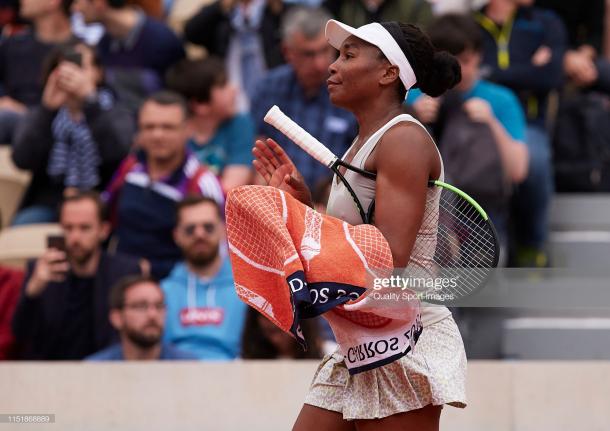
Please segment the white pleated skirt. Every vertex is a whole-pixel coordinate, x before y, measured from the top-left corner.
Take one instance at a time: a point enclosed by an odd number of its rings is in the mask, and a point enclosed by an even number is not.
[[[346,420],[384,418],[395,414],[423,408],[428,405],[449,405],[460,408],[466,407],[466,393],[465,389],[467,361],[463,343],[459,330],[453,318],[449,316],[438,322],[424,328],[413,353],[384,366],[350,376],[341,354],[337,351],[324,357],[315,374],[304,403],[341,413]]]

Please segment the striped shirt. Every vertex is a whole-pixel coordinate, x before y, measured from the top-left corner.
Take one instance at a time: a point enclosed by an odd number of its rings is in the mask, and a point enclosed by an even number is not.
[[[154,277],[162,278],[167,275],[175,263],[183,258],[181,251],[174,243],[172,233],[176,223],[175,214],[176,204],[189,194],[198,194],[212,198],[222,206],[224,205],[224,194],[216,175],[204,168],[192,153],[187,153],[183,163],[169,176],[153,181],[148,174],[146,166],[146,155],[142,150],[127,157],[122,163],[103,196],[113,216],[114,234],[118,241],[117,251],[150,260]]]

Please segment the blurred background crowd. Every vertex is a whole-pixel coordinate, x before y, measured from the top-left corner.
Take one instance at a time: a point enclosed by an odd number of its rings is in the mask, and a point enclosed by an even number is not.
[[[423,123],[434,137],[443,156],[448,181],[472,195],[490,213],[503,247],[503,266],[547,268],[557,264],[549,250],[551,207],[556,194],[610,192],[610,37],[605,0],[325,0],[0,0],[0,359],[81,360],[166,359],[226,360],[318,357],[334,349],[333,335],[321,320],[310,320],[304,328],[310,348],[304,353],[293,340],[236,298],[226,244],[223,209],[226,193],[235,187],[258,182],[251,165],[254,139],[272,137],[288,152],[313,192],[316,209],[324,212],[331,181],[327,170],[262,120],[269,107],[276,105],[337,154],[344,154],[358,132],[354,116],[330,103],[326,86],[328,68],[338,53],[325,42],[324,25],[331,17],[356,27],[374,21],[401,21],[425,28],[435,46],[456,56],[462,68],[462,82],[438,99],[411,89],[404,109]],[[470,357],[502,358],[496,327],[502,320],[494,310],[456,310]]]

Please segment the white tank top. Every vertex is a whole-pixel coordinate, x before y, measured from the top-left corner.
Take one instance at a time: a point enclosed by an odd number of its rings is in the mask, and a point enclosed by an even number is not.
[[[422,224],[417,234],[407,269],[410,276],[424,276],[429,275],[433,257],[430,253],[430,241],[436,241],[438,218],[438,202],[440,195],[440,188],[428,188],[425,212]],[[345,186],[335,175],[333,179],[327,207],[327,214],[341,219],[353,225],[362,224],[362,219],[351,195]],[[416,123],[427,132],[424,126],[411,116],[407,114],[402,114],[393,118],[371,136],[364,144],[355,155],[351,163],[353,166],[363,169],[366,161],[384,133],[397,123],[405,121]],[[375,195],[375,181],[350,170],[346,170],[344,176],[355,192],[366,211]],[[422,326],[429,326],[451,315],[449,308],[422,303]],[[437,149],[441,165],[440,181],[444,181],[444,170],[441,156]],[[343,157],[349,153],[351,146]],[[428,249],[428,254],[424,251]]]

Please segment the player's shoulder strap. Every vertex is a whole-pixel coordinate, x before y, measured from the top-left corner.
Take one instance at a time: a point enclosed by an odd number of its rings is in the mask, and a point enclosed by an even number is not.
[[[419,125],[428,133],[424,126],[412,116],[408,114],[400,114],[391,119],[374,133],[370,137],[363,145],[354,158],[352,164],[361,168],[381,138],[390,128],[399,123],[404,122],[411,122]]]
[[[441,168],[441,173],[439,180],[444,181],[444,169],[442,157],[435,143],[434,139],[430,134],[427,128],[420,122],[412,116],[408,114],[400,114],[393,118],[389,121],[372,135],[363,146],[356,155],[352,163],[353,164],[358,167],[363,168],[366,161],[381,138],[390,128],[399,123],[404,122],[408,122],[413,123],[421,127],[429,137],[434,146],[440,160]]]

